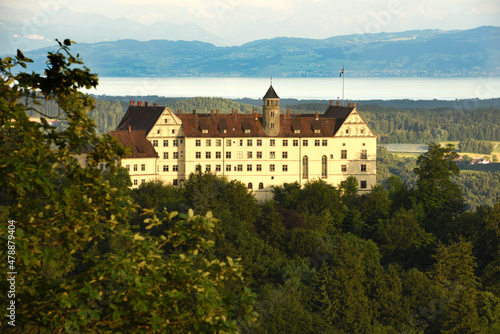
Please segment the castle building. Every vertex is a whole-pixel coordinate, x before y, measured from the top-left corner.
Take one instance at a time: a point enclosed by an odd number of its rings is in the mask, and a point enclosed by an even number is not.
[[[344,107],[330,100],[330,105],[323,114],[293,114],[280,112],[280,100],[272,85],[263,98],[263,113],[241,114],[234,110],[230,115],[212,111],[208,114],[174,112],[167,107],[151,106],[147,103],[131,101],[129,108],[115,131],[110,132],[122,144],[131,148],[132,154],[120,162],[128,170],[134,187],[151,180],[160,180],[166,183],[181,186],[190,173],[201,167],[201,171],[209,171],[228,178],[239,180],[251,190],[259,201],[266,201],[272,198],[272,187],[297,182],[302,185],[311,180],[321,179],[330,184],[337,186],[351,175],[358,179],[360,193],[368,191],[376,184],[376,137],[357,109],[355,104]]]

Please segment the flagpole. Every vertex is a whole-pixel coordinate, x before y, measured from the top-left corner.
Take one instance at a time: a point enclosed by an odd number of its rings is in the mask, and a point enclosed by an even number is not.
[[[345,76],[344,67],[343,65],[342,74],[343,83],[342,86],[342,106],[344,106],[344,84]]]

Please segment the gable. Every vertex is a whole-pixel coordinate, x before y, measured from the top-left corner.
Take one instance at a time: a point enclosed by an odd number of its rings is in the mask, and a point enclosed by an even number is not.
[[[342,136],[340,137],[349,136],[360,136],[358,137],[374,136],[374,134],[367,123],[356,108],[354,108],[345,119],[341,125],[336,133],[336,136]]]

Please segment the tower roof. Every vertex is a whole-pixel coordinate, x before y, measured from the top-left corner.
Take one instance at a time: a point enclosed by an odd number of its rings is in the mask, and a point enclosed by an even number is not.
[[[271,85],[267,92],[263,98],[264,99],[279,99],[279,97],[276,93],[274,89]]]

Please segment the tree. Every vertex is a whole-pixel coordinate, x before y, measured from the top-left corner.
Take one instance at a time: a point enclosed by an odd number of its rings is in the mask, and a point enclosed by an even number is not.
[[[458,186],[451,181],[451,175],[459,175],[459,169],[454,160],[458,155],[453,150],[453,146],[450,144],[445,147],[435,143],[430,143],[428,151],[417,158],[417,165],[414,170],[415,174],[418,176],[417,185],[417,198],[424,206],[429,223],[429,231],[434,232],[439,232],[440,227],[439,223],[444,219],[448,220],[464,210],[464,203],[461,192]]]
[[[210,233],[216,221],[210,216],[196,216],[191,212],[172,224],[175,214],[164,214],[162,219],[152,219],[146,228],[164,224],[170,225],[161,236],[142,235],[129,227],[128,212],[136,210],[129,196],[120,188],[112,187],[96,166],[104,162],[112,174],[117,170],[115,160],[125,156],[129,152],[109,135],[99,136],[88,114],[94,103],[90,96],[79,92],[81,88],[91,88],[97,85],[97,76],[84,67],[82,61],[70,53],[71,41],[65,40],[55,53],[49,52],[45,74],[14,73],[18,66],[26,67],[30,61],[19,50],[15,59],[8,57],[0,60],[0,186],[8,199],[8,208],[2,210],[16,228],[9,241],[15,240],[15,261],[11,266],[19,273],[16,277],[16,303],[17,332],[99,332],[127,330],[135,332],[231,332],[236,330],[235,312],[241,308],[241,315],[254,317],[249,307],[254,298],[249,290],[225,293],[221,287],[232,279],[241,280],[241,269],[237,260],[207,261],[203,254],[211,244],[201,237],[201,233]],[[41,98],[58,103],[61,118],[69,125],[62,131],[50,126],[42,113],[41,125],[29,120],[26,101],[35,103],[32,111],[37,112],[37,100]],[[87,169],[80,166],[73,156],[90,143],[94,149],[89,154]],[[7,263],[7,247],[0,248],[0,258]],[[7,239],[7,222],[2,220],[1,235]],[[1,322],[2,330],[7,328],[6,322]],[[7,287],[4,279],[2,289]]]

